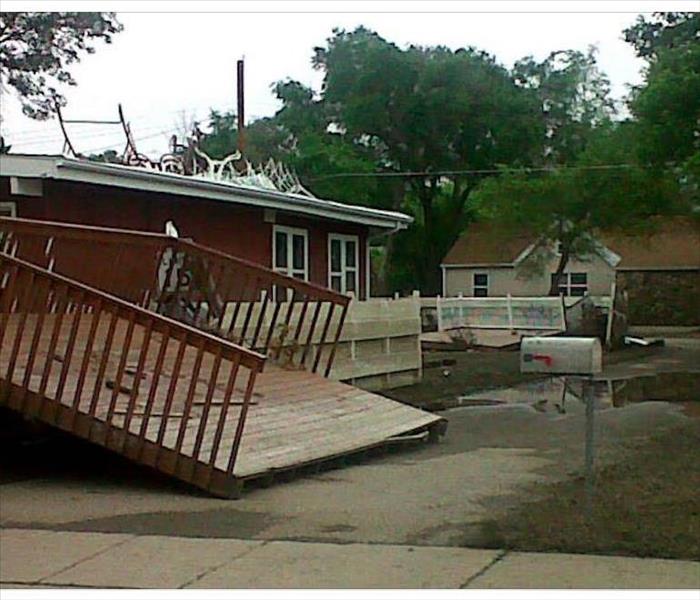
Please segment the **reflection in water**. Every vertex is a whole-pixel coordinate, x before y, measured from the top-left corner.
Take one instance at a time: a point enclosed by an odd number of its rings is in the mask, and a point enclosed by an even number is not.
[[[688,416],[700,417],[700,372],[679,372],[677,373],[662,373],[654,375],[615,380],[606,379],[594,381],[594,409],[603,410],[640,402],[659,401],[678,403]],[[568,377],[555,377],[512,387],[490,390],[463,396],[456,399],[455,405],[464,407],[518,404],[527,404],[539,412],[557,416],[585,413],[585,404],[583,396],[583,383],[580,378]]]

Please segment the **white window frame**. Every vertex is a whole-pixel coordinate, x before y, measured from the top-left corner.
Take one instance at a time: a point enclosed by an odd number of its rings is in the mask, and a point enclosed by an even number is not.
[[[472,297],[489,297],[489,292],[490,280],[489,273],[480,271],[472,273]],[[486,285],[476,284],[476,277],[482,275],[486,277]],[[476,291],[477,289],[481,290],[485,290],[486,294],[483,296],[477,296]]]
[[[4,212],[9,209],[9,217],[13,218],[17,216],[17,210],[15,202],[6,202],[2,201],[4,202],[0,202],[0,216],[7,216]]]
[[[340,293],[344,294],[353,293],[357,299],[360,297],[360,274],[359,251],[359,235],[341,234],[332,233],[328,235],[328,244],[327,248],[328,258],[328,276],[327,280],[328,288],[332,289],[331,281],[333,276],[341,276],[341,288]],[[332,257],[331,252],[332,242],[336,240],[341,241],[341,271],[332,271]],[[351,241],[355,243],[355,268],[348,268],[346,264],[346,242]],[[354,270],[355,276],[355,288],[354,292],[348,292],[346,284],[346,272]]]
[[[589,291],[588,286],[588,278],[589,274],[586,272],[563,272],[558,286],[558,290],[560,294],[566,297],[582,297],[588,295]],[[586,284],[571,284],[571,275],[585,275],[586,279]],[[574,295],[570,292],[575,289],[583,289],[583,294],[579,295]],[[554,274],[550,275],[553,277]]]
[[[304,275],[303,280],[309,282],[309,247],[308,230],[301,228],[297,228],[280,225],[274,225],[272,239],[272,255],[271,259],[272,269],[277,272],[293,277],[295,273],[300,271],[293,268],[293,250],[292,235],[301,235],[304,239]],[[278,268],[275,263],[276,259],[276,255],[277,233],[285,233],[287,236],[287,268]]]

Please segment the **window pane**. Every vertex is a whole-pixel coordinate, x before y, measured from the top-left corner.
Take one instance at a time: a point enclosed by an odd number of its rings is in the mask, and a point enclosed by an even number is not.
[[[346,241],[346,266],[347,266],[352,268],[356,266],[356,243],[353,241]]]
[[[287,255],[287,233],[277,231],[275,235],[275,268],[285,268],[288,266]]]
[[[571,287],[570,291],[570,295],[573,296],[584,296],[586,293],[587,289],[584,285],[579,287]]]
[[[568,294],[568,289],[566,286],[562,286],[558,288],[558,293],[561,295],[567,296]]]
[[[587,273],[570,273],[570,284],[585,285],[587,284]]]
[[[488,275],[486,274],[474,274],[474,278],[473,281],[475,286],[487,286],[488,284]]]
[[[345,275],[346,285],[346,292],[356,292],[355,278],[356,280],[356,271],[346,271]]]
[[[477,297],[487,297],[488,295],[487,288],[481,287],[475,287],[474,290],[474,296]]]
[[[569,274],[567,273],[563,273],[560,275],[559,284],[562,286],[566,286],[568,282],[568,278]],[[555,273],[552,273],[550,279],[553,284],[555,280]]]
[[[341,272],[341,241],[337,239],[331,239],[331,272]]]
[[[293,249],[292,248],[293,255],[293,265],[292,265],[294,269],[305,269],[305,248],[304,237],[300,235],[292,235]]]
[[[341,286],[342,280],[341,276],[332,276],[331,279],[331,288],[336,291],[340,292],[341,290]]]

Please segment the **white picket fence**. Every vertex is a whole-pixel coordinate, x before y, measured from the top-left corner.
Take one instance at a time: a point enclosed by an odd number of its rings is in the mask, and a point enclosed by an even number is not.
[[[566,328],[564,300],[559,297],[517,297],[507,296],[482,298],[470,297],[462,297],[436,298],[437,319],[439,331],[464,328],[505,329],[515,330],[519,329],[564,331]]]

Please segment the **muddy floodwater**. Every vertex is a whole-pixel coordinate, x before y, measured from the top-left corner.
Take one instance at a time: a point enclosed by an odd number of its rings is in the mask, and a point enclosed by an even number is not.
[[[594,390],[594,406],[596,410],[607,410],[642,402],[668,402],[679,406],[686,416],[700,417],[700,372],[670,372],[620,379],[597,379],[593,382]],[[538,381],[530,382],[506,388],[500,388],[464,395],[456,398],[449,408],[462,407],[498,407],[519,404],[529,405],[536,411],[552,417],[560,417],[583,414],[585,410],[582,379],[573,377],[553,377]]]

